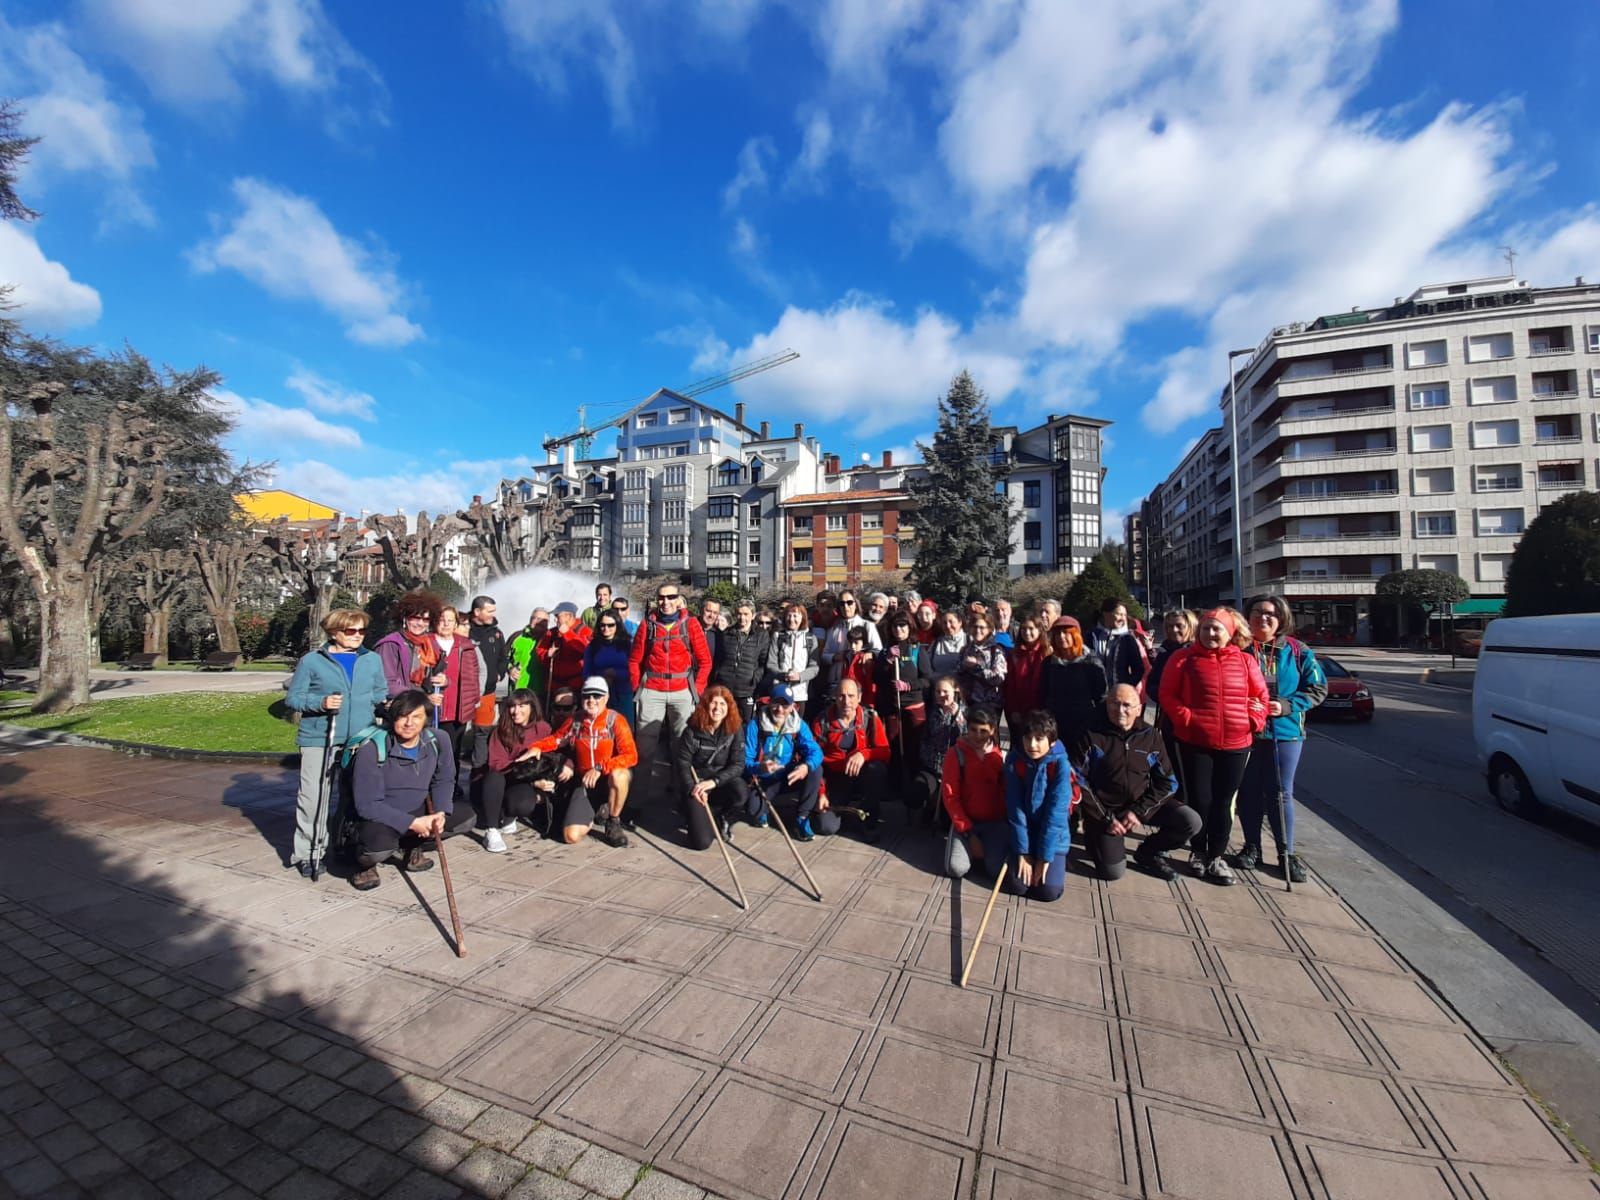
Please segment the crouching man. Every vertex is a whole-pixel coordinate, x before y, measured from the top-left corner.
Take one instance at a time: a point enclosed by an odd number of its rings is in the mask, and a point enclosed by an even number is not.
[[[751,783],[759,813],[756,824],[767,825],[766,805],[788,795],[797,803],[793,838],[797,841],[814,841],[812,818],[816,816],[816,831],[828,835],[838,833],[839,819],[827,809],[827,799],[820,794],[822,751],[808,727],[796,711],[793,693],[787,684],[774,684],[766,706],[746,729],[745,772]]]
[[[351,878],[352,887],[364,891],[379,887],[378,863],[399,856],[406,871],[425,871],[434,865],[423,844],[468,831],[476,823],[471,807],[454,808],[456,766],[454,750],[446,733],[429,727],[431,708],[426,694],[413,688],[402,692],[388,703],[383,728],[358,743],[352,762],[351,793],[358,820],[359,870]],[[425,804],[431,795],[434,811],[428,814]]]

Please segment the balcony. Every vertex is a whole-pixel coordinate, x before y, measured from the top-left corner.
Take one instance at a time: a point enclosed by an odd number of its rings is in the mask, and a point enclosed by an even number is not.
[[[1479,478],[1474,482],[1474,493],[1509,492],[1522,490],[1523,485],[1521,477],[1501,477]]]
[[[1572,370],[1533,372],[1531,379],[1532,400],[1537,400],[1575,399],[1579,396],[1577,371]]]
[[[1550,327],[1529,330],[1529,357],[1541,357],[1574,353],[1574,345],[1571,327]]]
[[[1333,574],[1309,573],[1292,571],[1281,577],[1271,580],[1272,584],[1284,584],[1286,591],[1303,596],[1352,595],[1372,595],[1375,591],[1375,582],[1380,577],[1369,573]]]
[[[1536,488],[1541,491],[1573,491],[1582,489],[1585,485],[1583,466],[1580,462],[1556,465],[1541,465],[1538,470]]]

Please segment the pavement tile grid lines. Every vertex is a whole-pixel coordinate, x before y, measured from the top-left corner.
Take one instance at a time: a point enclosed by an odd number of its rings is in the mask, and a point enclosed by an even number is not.
[[[720,855],[685,853],[646,831],[625,851],[514,840],[512,853],[492,857],[464,840],[449,845],[470,957],[450,952],[439,871],[408,879],[386,869],[381,889],[361,896],[333,879],[314,889],[280,867],[294,781],[279,772],[198,767],[51,748],[0,761],[0,916],[0,1183],[19,1195],[402,1195],[840,1197],[1374,1196],[1404,1185],[1420,1197],[1600,1196],[1596,1178],[1457,1017],[1316,879],[1289,895],[1264,875],[1232,889],[1132,875],[1112,887],[1075,873],[1061,902],[1047,907],[1001,898],[967,990],[952,985],[988,891],[933,876],[940,847],[921,832],[894,832],[879,849],[827,838],[802,849],[827,899],[811,899],[778,835],[740,828],[733,849],[752,908],[734,906]]]

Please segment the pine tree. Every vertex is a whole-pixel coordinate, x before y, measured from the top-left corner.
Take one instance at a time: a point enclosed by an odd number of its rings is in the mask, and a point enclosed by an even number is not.
[[[1079,619],[1086,629],[1099,619],[1103,602],[1109,599],[1119,600],[1126,606],[1130,620],[1143,620],[1143,608],[1133,599],[1126,583],[1116,565],[1103,553],[1091,560],[1074,582],[1063,602],[1063,613]]]
[[[918,444],[928,469],[925,477],[911,481],[910,492],[918,507],[915,515],[916,561],[910,579],[919,591],[942,604],[958,603],[974,596],[992,594],[1006,576],[1015,516],[1012,502],[998,486],[1003,474],[990,457],[994,443],[986,396],[964,369],[953,381],[946,396],[939,401],[939,425],[931,446]]]

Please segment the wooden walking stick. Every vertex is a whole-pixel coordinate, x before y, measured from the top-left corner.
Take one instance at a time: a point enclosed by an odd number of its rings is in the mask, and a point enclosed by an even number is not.
[[[448,908],[452,923],[456,957],[462,958],[466,957],[461,923],[459,917],[446,855],[444,848],[444,833],[442,827],[435,841],[444,884]],[[425,798],[425,811],[431,816],[435,812],[430,795]]]
[[[972,970],[994,906],[1009,869],[1009,857],[1002,865],[987,903],[978,929],[959,981],[959,987],[965,988]]]
[[[748,902],[721,831],[718,817],[710,810],[709,793],[704,803],[714,836],[739,895],[741,908],[748,911]],[[696,770],[691,766],[691,776],[696,784],[702,782]]]
[[[815,899],[820,903],[823,898],[821,890],[806,866],[796,846],[790,836],[776,808],[766,790],[759,781],[753,779],[766,808],[781,834],[815,894]]]

